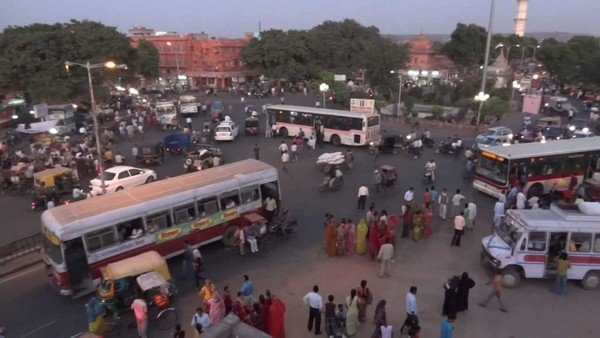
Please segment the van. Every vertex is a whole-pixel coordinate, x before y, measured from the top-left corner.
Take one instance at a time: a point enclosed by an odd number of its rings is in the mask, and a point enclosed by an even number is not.
[[[566,278],[572,280],[580,280],[583,288],[590,290],[598,288],[600,284],[600,211],[600,203],[583,202],[579,204],[580,208],[551,205],[550,210],[507,210],[505,218],[492,234],[482,238],[481,260],[503,274],[503,285],[510,288],[518,286],[522,278],[550,278],[556,276],[556,266],[554,259],[562,252],[566,252],[571,265]]]

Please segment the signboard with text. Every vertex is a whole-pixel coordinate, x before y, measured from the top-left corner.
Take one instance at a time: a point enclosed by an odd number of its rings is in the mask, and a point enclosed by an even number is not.
[[[374,113],[375,109],[375,100],[371,99],[361,99],[351,98],[350,103],[350,111],[364,113]]]

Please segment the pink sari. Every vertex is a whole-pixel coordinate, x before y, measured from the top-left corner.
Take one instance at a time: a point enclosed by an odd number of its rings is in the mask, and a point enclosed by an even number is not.
[[[211,321],[211,325],[215,325],[217,323],[225,317],[225,304],[222,298],[216,291],[211,298],[207,301],[210,303],[209,316]]]
[[[355,253],[356,245],[356,228],[354,224],[350,222],[346,224],[346,235],[347,237],[346,242],[347,254],[352,255],[356,254]]]

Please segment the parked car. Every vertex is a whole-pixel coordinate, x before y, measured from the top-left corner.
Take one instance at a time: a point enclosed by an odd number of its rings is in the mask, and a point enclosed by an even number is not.
[[[475,140],[479,148],[483,148],[495,145],[500,145],[506,143],[510,143],[513,138],[513,134],[510,128],[501,126],[499,127],[493,127],[486,130],[477,136]]]
[[[597,136],[592,132],[587,129],[589,128],[583,128],[583,130],[579,130],[574,132],[571,137],[572,138],[581,138],[592,137]]]
[[[148,169],[137,168],[129,166],[115,166],[104,170],[103,175],[106,189],[106,193],[110,193],[132,187],[141,185],[155,181],[157,179],[157,175],[155,171]],[[94,196],[102,194],[102,189],[100,175],[98,177],[90,181],[90,190]]]
[[[542,135],[545,140],[559,140],[563,138],[564,136],[563,134],[564,130],[561,126],[553,125],[552,126],[548,126],[542,130]]]
[[[539,118],[536,122],[536,126],[540,128],[545,128],[551,126],[560,126],[562,122],[561,121],[561,117],[557,116],[546,116]]]
[[[218,125],[215,129],[215,133],[214,138],[217,141],[231,141],[235,139],[239,133],[239,128],[237,124],[231,120],[225,120]]]

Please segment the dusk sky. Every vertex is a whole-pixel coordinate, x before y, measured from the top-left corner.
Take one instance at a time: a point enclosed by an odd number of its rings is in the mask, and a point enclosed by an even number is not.
[[[376,25],[382,33],[401,34],[418,33],[422,30],[426,34],[450,34],[458,22],[471,23],[487,26],[491,0],[276,0],[224,0],[218,1],[184,0],[0,0],[0,29],[12,25],[26,25],[34,23],[66,22],[72,18],[80,20],[87,19],[101,22],[107,25],[115,26],[125,34],[131,26],[143,26],[161,31],[175,31],[179,33],[198,32],[203,31],[213,36],[230,37],[240,37],[245,32],[258,31],[258,21],[262,21],[262,28],[297,29],[311,28],[325,20],[355,19],[364,25]],[[530,0],[526,32],[567,32],[600,35],[598,16],[600,12],[600,0]],[[495,33],[512,33],[517,0],[496,0]]]

